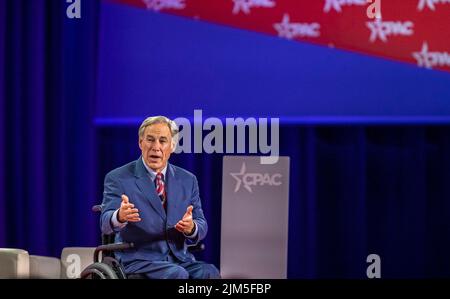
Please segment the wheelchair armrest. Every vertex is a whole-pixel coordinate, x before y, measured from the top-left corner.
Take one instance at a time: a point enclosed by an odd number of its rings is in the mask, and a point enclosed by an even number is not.
[[[188,249],[189,252],[194,253],[200,252],[204,250],[205,248],[205,244],[203,243],[198,243],[196,244],[191,244],[187,245]]]
[[[111,252],[129,249],[132,248],[134,248],[134,244],[132,243],[113,243],[111,244],[101,245],[96,248],[94,254],[94,262],[98,262],[99,260],[99,253],[105,251]]]

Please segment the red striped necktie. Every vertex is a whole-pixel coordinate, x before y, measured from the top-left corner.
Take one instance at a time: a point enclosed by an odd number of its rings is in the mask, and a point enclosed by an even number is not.
[[[164,181],[164,177],[163,173],[159,172],[156,175],[155,181],[156,191],[161,200],[161,201],[163,205],[165,209],[166,207],[166,195]]]

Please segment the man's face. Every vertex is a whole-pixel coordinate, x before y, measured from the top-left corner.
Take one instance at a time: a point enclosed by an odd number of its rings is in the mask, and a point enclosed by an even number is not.
[[[146,127],[145,131],[143,136],[139,138],[139,146],[142,152],[142,156],[145,162],[153,171],[158,172],[162,170],[166,165],[172,151],[172,138],[170,130],[167,124],[163,123],[157,123]]]

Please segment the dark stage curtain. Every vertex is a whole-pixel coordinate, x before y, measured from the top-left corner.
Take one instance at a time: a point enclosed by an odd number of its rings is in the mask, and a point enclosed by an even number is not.
[[[93,159],[93,129],[91,124],[96,72],[97,1],[82,1],[82,19],[68,19],[66,15],[67,1],[19,0],[0,0],[0,56],[1,140],[0,157],[1,161],[0,236],[0,247],[15,247],[27,249],[32,254],[43,254],[59,256],[63,247],[85,244],[94,245],[98,242],[96,232],[97,228],[96,217],[90,213],[90,205],[97,200],[91,192],[95,179],[95,163]]]

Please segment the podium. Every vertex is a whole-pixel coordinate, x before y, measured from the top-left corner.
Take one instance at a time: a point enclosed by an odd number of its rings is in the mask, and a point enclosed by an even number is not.
[[[223,160],[222,195],[221,244],[221,253],[220,264],[221,274],[223,278],[237,279],[241,278],[258,279],[275,279],[287,277],[288,223],[289,183],[289,157],[280,157],[276,164],[261,164],[260,156],[225,156]]]

